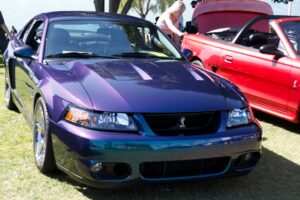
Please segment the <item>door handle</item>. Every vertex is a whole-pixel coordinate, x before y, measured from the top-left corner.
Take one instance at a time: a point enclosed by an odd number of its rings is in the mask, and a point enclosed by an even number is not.
[[[227,55],[224,57],[224,61],[228,63],[232,63],[233,61],[233,57],[228,55]]]

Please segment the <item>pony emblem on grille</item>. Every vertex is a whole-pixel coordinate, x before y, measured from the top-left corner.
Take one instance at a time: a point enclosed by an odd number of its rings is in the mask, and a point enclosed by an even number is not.
[[[186,128],[185,122],[186,118],[184,116],[180,118],[180,123],[179,127],[182,128]]]

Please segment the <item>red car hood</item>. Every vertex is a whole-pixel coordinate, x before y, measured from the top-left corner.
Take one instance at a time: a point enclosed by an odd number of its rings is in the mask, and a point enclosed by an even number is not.
[[[268,3],[257,0],[207,0],[204,2],[198,4],[194,11],[192,19],[197,20],[198,30],[199,33],[205,33],[217,29],[230,27],[231,28],[240,28],[244,26],[248,21],[256,17],[264,14],[268,15],[272,15],[273,13],[271,6]]]

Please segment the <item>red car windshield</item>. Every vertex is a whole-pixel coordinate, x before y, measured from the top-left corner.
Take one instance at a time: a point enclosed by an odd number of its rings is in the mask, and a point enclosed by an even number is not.
[[[294,21],[292,22],[285,22],[281,23],[281,26],[285,33],[291,44],[298,56],[300,56],[300,21]]]

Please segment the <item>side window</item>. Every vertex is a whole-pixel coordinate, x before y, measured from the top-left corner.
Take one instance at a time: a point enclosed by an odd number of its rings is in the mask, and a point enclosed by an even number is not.
[[[25,39],[24,37],[25,41],[24,43],[29,46],[36,52],[37,52],[41,42],[43,31],[44,25],[43,21],[39,20],[37,21],[35,21],[31,27],[29,33],[28,33],[26,38]]]
[[[297,54],[298,55],[300,55],[300,23],[296,21],[291,21],[293,22],[284,22],[280,24],[287,38]]]
[[[262,19],[253,24],[253,25],[246,30],[242,37],[242,40],[240,40],[240,44],[244,46],[250,47],[255,49],[259,49],[262,46],[268,44],[272,44],[276,47],[286,55],[287,55],[287,53],[281,42],[279,37],[270,24],[270,19]]]
[[[34,22],[35,21],[32,21],[28,23],[22,31],[20,35],[20,39],[23,43],[24,44],[25,44],[25,40],[27,37]]]
[[[273,34],[274,35],[269,38],[268,39],[268,44],[273,44],[276,48],[277,46],[277,49],[284,53],[285,56],[289,56],[288,55],[287,51],[282,42],[279,38],[277,34],[273,29],[274,28],[270,28],[270,30]]]
[[[264,19],[258,21],[251,26],[247,28],[242,36],[242,39],[238,43],[244,46],[251,47],[257,49],[259,49],[259,47],[268,43],[267,39],[270,30],[269,25],[269,19]]]

